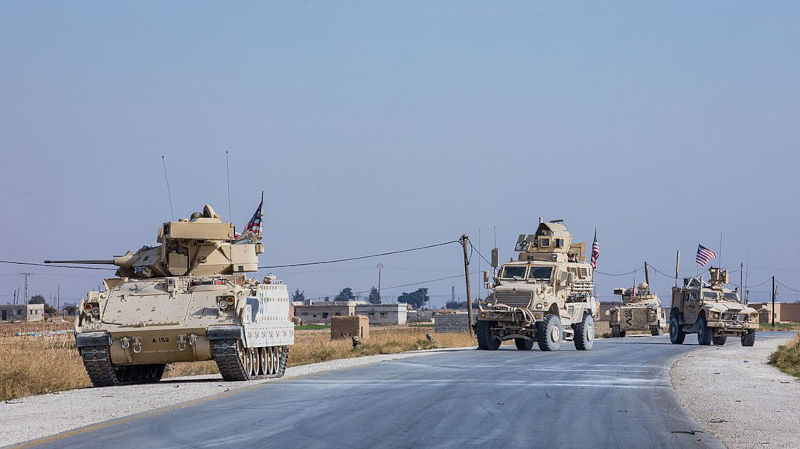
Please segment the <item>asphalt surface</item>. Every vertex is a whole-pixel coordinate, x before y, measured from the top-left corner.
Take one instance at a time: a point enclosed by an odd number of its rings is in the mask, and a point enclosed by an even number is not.
[[[698,347],[692,335],[684,345],[671,345],[666,336],[598,340],[591,351],[576,351],[571,343],[565,343],[560,352],[522,351],[504,345],[499,351],[463,350],[403,359],[365,367],[264,384],[222,397],[213,398],[179,409],[150,412],[67,433],[43,442],[40,447],[67,448],[179,448],[244,447],[283,448],[446,448],[720,448],[725,447],[696,423],[679,404],[669,379],[669,366],[680,354]],[[728,344],[739,344],[734,338]]]

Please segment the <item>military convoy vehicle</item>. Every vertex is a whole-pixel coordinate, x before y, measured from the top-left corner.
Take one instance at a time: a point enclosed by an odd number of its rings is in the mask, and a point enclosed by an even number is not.
[[[737,290],[723,288],[728,281],[728,272],[717,268],[710,268],[710,283],[703,283],[702,277],[694,277],[684,278],[682,287],[672,287],[672,304],[670,312],[670,339],[673,344],[682,344],[687,333],[697,333],[699,345],[724,345],[728,336],[740,336],[742,346],[754,346],[755,334],[759,324],[758,312],[742,302]]]
[[[654,336],[660,335],[667,324],[665,312],[657,295],[650,291],[647,264],[645,264],[646,281],[639,284],[638,288],[615,288],[614,294],[622,296],[623,304],[609,309],[610,319],[610,325],[612,337],[624,337],[628,331],[649,331]]]
[[[571,236],[561,219],[545,222],[541,221],[534,235],[519,235],[515,249],[518,254],[517,260],[502,264],[490,284],[488,271],[484,273],[484,280],[491,293],[479,307],[476,326],[476,334],[480,350],[497,350],[504,340],[514,339],[518,350],[531,350],[535,341],[542,351],[555,351],[559,349],[563,341],[573,341],[577,350],[590,350],[594,340],[594,315],[598,309],[593,294],[593,268],[584,258],[585,245],[581,243],[573,244]],[[493,267],[497,268],[497,249],[492,253]]]
[[[243,380],[283,376],[288,359],[288,346],[294,343],[294,328],[290,316],[288,288],[270,275],[260,281],[246,277],[247,273],[257,271],[258,257],[264,250],[260,235],[249,231],[237,238],[232,223],[224,223],[209,205],[201,212],[192,213],[191,218],[163,223],[158,232],[158,246],[145,246],[136,252],[106,260],[74,260],[44,261],[50,263],[110,264],[118,266],[116,277],[104,280],[105,291],[91,291],[80,305],[76,325],[77,346],[93,385],[97,387],[159,381],[168,363],[214,360],[225,380]]]

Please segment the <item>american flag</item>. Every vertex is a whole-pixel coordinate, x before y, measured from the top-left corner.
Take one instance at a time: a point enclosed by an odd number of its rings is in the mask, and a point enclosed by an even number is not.
[[[700,266],[704,266],[709,263],[712,259],[716,258],[716,253],[709,249],[699,244],[696,257],[696,263],[700,265]]]
[[[243,234],[251,233],[253,235],[257,236],[261,236],[262,230],[262,215],[263,197],[263,193],[262,195],[261,201],[257,209],[252,217],[245,227]]]
[[[600,254],[599,249],[599,243],[598,243],[596,230],[595,230],[593,243],[592,245],[591,260],[591,264],[594,270],[595,268],[596,270],[596,264]]]

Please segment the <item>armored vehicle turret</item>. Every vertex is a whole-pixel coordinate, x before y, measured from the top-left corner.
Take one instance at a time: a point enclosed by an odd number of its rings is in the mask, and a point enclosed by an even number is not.
[[[290,318],[288,288],[273,276],[267,276],[261,281],[247,277],[247,273],[258,270],[258,255],[264,252],[260,232],[247,231],[243,236],[235,236],[233,223],[224,223],[209,205],[200,212],[196,212],[189,218],[164,223],[159,229],[157,239],[160,244],[106,260],[52,260],[45,263],[112,264],[118,266],[116,277],[104,280],[105,291],[91,291],[81,303],[76,321],[76,343],[93,386],[102,386],[159,381],[167,363],[209,360],[215,360],[224,380],[239,380],[282,376],[288,360],[288,346],[294,343],[294,328]],[[260,222],[261,205],[257,212]]]
[[[702,276],[684,278],[682,287],[672,287],[672,303],[670,311],[670,341],[675,344],[682,344],[687,333],[697,333],[699,345],[724,345],[728,336],[740,337],[742,346],[754,346],[755,334],[759,325],[758,312],[742,302],[737,289],[732,290],[723,287],[728,281],[728,271],[713,267],[709,269],[710,283],[703,282]]]
[[[518,254],[517,259],[501,265],[492,282],[488,283],[488,271],[484,276],[491,294],[479,307],[476,328],[476,334],[480,350],[497,350],[503,340],[514,339],[518,350],[531,350],[535,341],[542,351],[557,351],[564,340],[573,342],[578,350],[587,350],[592,347],[594,338],[594,315],[597,309],[596,302],[592,294],[593,286],[593,268],[584,258],[585,244],[572,242],[571,234],[560,220],[540,222],[535,234],[519,236],[515,249]],[[493,259],[493,266],[497,267],[497,262]]]
[[[610,325],[612,337],[624,337],[628,331],[650,331],[651,335],[656,336],[661,334],[667,323],[665,312],[657,295],[650,290],[647,264],[645,264],[646,281],[639,284],[638,288],[614,288],[614,294],[621,296],[623,303],[610,309]]]

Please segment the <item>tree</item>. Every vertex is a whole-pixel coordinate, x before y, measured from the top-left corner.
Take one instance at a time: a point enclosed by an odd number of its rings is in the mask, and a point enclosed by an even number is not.
[[[368,298],[368,302],[371,304],[381,304],[381,297],[376,287],[373,286],[370,291]]]
[[[398,298],[398,302],[406,303],[412,305],[415,309],[423,307],[430,299],[427,288],[420,288],[414,292],[410,293],[403,292]]]
[[[334,299],[334,301],[354,301],[356,298],[350,287],[345,287]]]
[[[304,291],[300,291],[298,287],[295,292],[293,292],[291,301],[292,299],[293,303],[295,301],[301,302],[305,301]]]
[[[45,298],[41,295],[35,295],[27,302],[30,304],[46,304],[46,302]]]
[[[77,309],[78,309],[76,305],[71,303],[68,303],[64,305],[64,311],[70,316],[75,316],[77,313]]]
[[[57,309],[54,307],[48,304],[45,304],[44,307],[44,313],[48,315],[57,315],[58,313]]]

